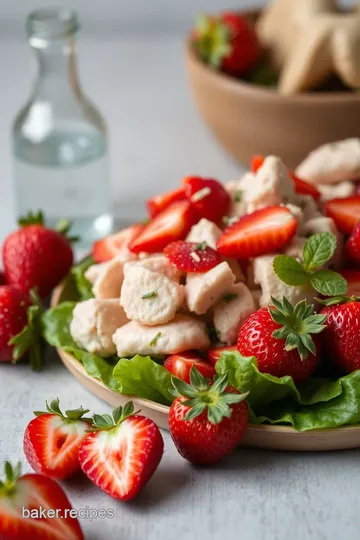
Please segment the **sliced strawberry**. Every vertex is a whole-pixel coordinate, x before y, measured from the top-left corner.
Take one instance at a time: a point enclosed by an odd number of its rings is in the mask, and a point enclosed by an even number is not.
[[[2,271],[0,271],[0,286],[2,285],[6,285],[7,283],[5,273]]]
[[[212,380],[215,374],[215,369],[198,355],[195,353],[190,352],[186,353],[175,354],[168,357],[163,366],[174,375],[185,382],[190,382],[190,371],[193,365],[204,377],[206,377]]]
[[[230,204],[230,196],[223,186],[217,180],[211,179],[206,179],[198,177],[187,177],[183,179],[183,184],[186,196],[189,200],[198,219],[205,218],[215,223],[220,223],[224,215],[226,215]]]
[[[242,217],[235,223],[227,228],[217,240],[217,249],[223,256],[241,259],[247,259],[270,253],[277,252],[293,238],[296,232],[297,224],[296,220],[287,208],[279,206],[275,206],[262,209]]]
[[[133,404],[130,402],[123,407],[119,407],[113,411],[113,419],[108,415],[94,415],[94,425],[99,430],[90,434],[81,445],[79,452],[79,460],[83,471],[95,485],[115,499],[126,500],[133,499],[154,473],[162,457],[164,444],[161,433],[153,421],[141,415],[133,415]]]
[[[343,277],[347,280],[348,285],[348,289],[346,295],[349,296],[360,296],[360,270],[346,269],[345,269],[340,272]]]
[[[339,229],[344,233],[350,235],[355,226],[360,219],[360,195],[343,198],[339,198],[330,200],[325,203],[325,211],[326,215],[332,218]]]
[[[35,412],[36,416],[28,425],[25,431],[24,438],[24,453],[29,463],[35,471],[58,480],[68,479],[81,469],[78,459],[78,451],[81,444],[87,436],[90,426],[89,422],[83,419],[83,415],[90,411],[81,408],[71,411],[66,411],[66,416],[63,415],[59,407],[59,402],[56,398],[47,407],[47,412]]]
[[[93,244],[92,251],[92,256],[97,263],[105,262],[127,251],[131,242],[141,233],[145,226],[142,224],[136,224],[97,241]]]
[[[237,347],[238,346],[234,345],[232,346],[228,346],[213,348],[208,350],[208,358],[212,365],[215,365],[216,363],[219,359],[222,353],[226,351],[232,352],[236,352],[237,351]]]
[[[71,514],[72,507],[65,493],[59,484],[46,476],[37,474],[26,474],[20,477],[20,467],[13,468],[9,462],[5,462],[6,480],[0,484],[0,539],[5,540],[84,540],[84,537],[78,519]]]
[[[182,271],[200,273],[205,272],[213,268],[222,262],[222,259],[219,253],[215,250],[207,246],[206,242],[198,243],[186,242],[180,240],[167,245],[164,250],[164,254],[175,267]]]
[[[345,250],[349,260],[353,262],[356,266],[360,266],[360,222],[358,222],[354,228],[349,238],[346,243]]]
[[[296,193],[307,195],[311,195],[316,201],[320,198],[321,194],[313,185],[298,177],[291,171],[288,172],[294,183]],[[263,164],[265,160],[264,156],[259,155],[255,155],[252,159],[252,170],[255,174]]]
[[[174,202],[161,212],[151,221],[146,225],[144,229],[130,245],[130,250],[135,253],[146,252],[152,253],[162,251],[168,243],[178,240],[184,239],[190,230],[195,220],[190,204],[187,200]]]
[[[185,198],[185,191],[183,186],[179,188],[179,189],[164,193],[165,194],[158,195],[146,201],[149,216],[153,219],[154,217],[174,202],[186,199]]]

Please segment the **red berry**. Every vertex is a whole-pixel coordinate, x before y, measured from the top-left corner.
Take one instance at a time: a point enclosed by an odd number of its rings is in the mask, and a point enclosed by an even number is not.
[[[3,261],[6,277],[9,284],[13,285],[27,294],[32,288],[37,287],[40,295],[45,298],[52,290],[65,276],[71,268],[73,261],[73,253],[69,241],[61,234],[42,225],[35,224],[25,226],[9,235],[4,242],[2,250]]]
[[[326,215],[332,218],[339,229],[344,233],[350,235],[360,218],[360,195],[343,198],[339,198],[330,200],[325,203],[325,211]]]
[[[147,201],[147,207],[150,218],[154,218],[158,214],[174,202],[186,199],[185,198],[185,194],[184,187],[180,187],[179,189],[156,196],[152,198]]]
[[[22,331],[27,323],[27,308],[29,304],[28,296],[21,291],[10,285],[0,286],[0,362],[11,362],[13,357],[13,352],[14,346],[9,344],[9,340]]]
[[[192,366],[195,366],[198,371],[205,377],[211,379],[215,376],[215,369],[208,363],[195,353],[188,352],[190,353],[181,353],[172,355],[167,358],[163,366],[174,375],[185,382],[190,382],[190,373]]]
[[[130,245],[130,250],[134,253],[147,252],[152,253],[161,251],[171,242],[184,239],[187,235],[195,221],[195,219],[190,204],[187,200],[175,202],[171,204],[162,211],[152,220],[147,224],[143,230],[133,241]]]
[[[347,268],[348,269],[345,269],[340,272],[342,276],[346,279],[348,284],[348,288],[346,294],[348,297],[353,296],[360,296],[360,270],[356,270]]]
[[[221,263],[222,259],[219,253],[215,250],[207,246],[205,242],[199,244],[183,241],[171,242],[164,250],[165,255],[175,267],[182,271],[199,273],[206,272]]]
[[[89,434],[81,446],[79,452],[79,460],[82,469],[92,482],[111,497],[121,500],[129,500],[134,498],[149,480],[159,465],[163,452],[163,439],[159,429],[153,421],[143,416],[132,414],[133,408],[131,403],[131,410],[127,410],[129,403],[123,408],[113,410],[113,420],[107,415],[102,416],[102,422],[97,424],[99,430]]]
[[[193,464],[214,464],[218,462],[231,452],[240,442],[244,435],[248,424],[248,406],[245,400],[247,394],[240,394],[235,390],[227,386],[226,377],[221,377],[214,383],[209,383],[193,368],[191,375],[191,385],[181,381],[174,379],[173,384],[180,397],[177,397],[170,407],[169,416],[169,427],[172,438],[177,449],[182,456]],[[192,404],[188,405],[190,395]]]
[[[360,265],[360,222],[358,222],[352,232],[349,238],[346,243],[346,252],[350,260],[351,260],[358,265]]]
[[[297,226],[296,220],[287,208],[279,206],[272,206],[254,212],[244,216],[226,229],[217,241],[217,249],[224,257],[231,257],[239,259],[247,259],[257,257],[261,255],[277,252],[293,238],[296,232]]]
[[[6,279],[5,273],[1,271],[0,272],[0,287],[1,285],[5,285],[7,284]]]
[[[282,303],[277,303],[278,308],[262,308],[250,315],[239,330],[237,349],[245,357],[255,356],[257,360],[257,365],[260,372],[268,373],[278,377],[291,376],[296,383],[302,383],[315,372],[320,355],[320,340],[318,335],[311,336],[306,327],[306,319],[297,316],[300,303],[293,309],[288,303],[284,305],[285,298]],[[287,348],[285,338],[288,334],[292,334],[292,342],[296,344],[294,349]],[[306,345],[310,338],[314,346],[315,354],[310,353]],[[276,337],[273,332],[279,332],[281,328],[285,337]],[[275,322],[274,318],[283,321],[282,324]],[[313,317],[313,309],[311,313],[306,316]],[[317,322],[320,331],[321,322]],[[302,337],[306,338],[303,342]]]
[[[129,246],[134,239],[139,235],[144,228],[144,224],[136,224],[99,240],[94,243],[92,249],[92,256],[96,263],[100,263],[105,262],[123,254],[127,255],[129,251]]]
[[[323,308],[321,313],[326,315],[326,328],[322,334],[322,343],[324,351],[324,357],[347,373],[360,369],[360,303],[356,301],[351,301],[344,303]]]
[[[230,196],[223,186],[216,180],[197,177],[187,177],[183,179],[183,184],[186,196],[191,203],[194,214],[197,216],[198,220],[205,218],[215,223],[220,224],[222,220],[223,216],[227,214],[230,202]]]
[[[215,366],[215,365],[220,358],[221,354],[226,351],[233,352],[237,351],[237,347],[238,346],[235,345],[231,346],[226,346],[214,348],[208,350],[208,359],[211,364]]]

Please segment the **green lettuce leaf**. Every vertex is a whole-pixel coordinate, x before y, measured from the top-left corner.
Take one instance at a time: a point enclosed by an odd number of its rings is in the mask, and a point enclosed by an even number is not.
[[[336,386],[340,387],[340,393],[337,397],[310,405],[300,405],[292,400],[286,399],[278,403],[271,404],[270,406],[261,408],[257,411],[256,423],[289,424],[299,431],[328,428],[334,428],[346,425],[352,425],[360,423],[360,369],[350,374],[335,381]],[[329,386],[329,381],[326,386]]]
[[[286,377],[278,378],[271,375],[259,372],[255,357],[244,357],[238,352],[224,351],[216,364],[216,371],[219,376],[227,374],[230,385],[242,392],[249,392],[248,401],[252,409],[256,411],[258,406],[263,405],[280,400],[287,396],[292,396],[296,399],[300,400],[300,394],[291,377]]]
[[[121,358],[118,362],[113,371],[113,376],[119,386],[119,391],[124,394],[132,394],[142,398],[149,399],[166,405],[170,405],[174,399],[168,390],[172,387],[171,382],[171,373],[162,366],[155,362],[148,356],[145,357],[137,355],[130,359]]]
[[[93,298],[92,288],[92,284],[86,279],[85,275],[85,271],[91,266],[95,263],[92,257],[88,257],[77,265],[74,266],[71,270],[71,276],[73,276],[80,300],[85,300]]]
[[[74,341],[70,333],[70,324],[72,317],[72,312],[77,302],[66,301],[60,304],[54,308],[50,309],[42,315],[41,323],[42,327],[42,334],[45,340],[52,346],[59,348],[72,355],[83,364],[87,374],[99,380],[112,389],[119,391],[119,387],[112,374],[114,366],[118,359],[115,357],[107,358],[103,358],[97,355],[86,351],[78,347]]]

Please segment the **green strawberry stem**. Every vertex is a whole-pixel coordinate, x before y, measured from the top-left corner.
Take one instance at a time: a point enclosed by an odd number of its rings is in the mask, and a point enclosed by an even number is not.
[[[209,17],[205,15],[200,15],[197,20],[195,26],[195,35],[193,41],[193,46],[202,60],[216,69],[220,68],[223,59],[231,53],[231,33],[228,27],[222,23],[221,19],[216,17]]]
[[[100,414],[94,414],[92,421],[92,431],[108,431],[113,429],[118,426],[126,419],[134,415],[139,413],[140,411],[134,412],[134,406],[132,401],[128,401],[124,406],[125,407],[120,406],[116,408],[112,411],[112,417],[108,414],[98,415]]]
[[[58,397],[50,402],[50,405],[46,400],[46,411],[34,411],[35,416],[41,416],[45,414],[53,414],[57,415],[62,418],[65,422],[72,423],[81,420],[85,422],[92,422],[92,419],[83,416],[91,410],[85,409],[81,406],[77,409],[69,410],[65,410],[65,414],[61,411]]]
[[[9,341],[9,345],[15,345],[13,352],[13,363],[17,363],[22,358],[27,351],[29,355],[30,364],[34,370],[40,370],[42,363],[42,356],[44,343],[42,339],[41,322],[41,317],[44,313],[44,309],[36,288],[30,290],[29,297],[32,303],[27,310],[28,323],[21,332],[14,336]]]
[[[39,225],[46,226],[46,222],[43,211],[39,210],[38,212],[30,212],[25,216],[20,217],[18,221],[19,226],[24,227],[31,225]],[[70,243],[74,243],[80,240],[80,236],[70,236],[69,233],[73,223],[69,220],[61,218],[56,225],[54,230],[62,235],[67,238]]]
[[[294,308],[284,296],[281,302],[272,297],[271,298],[273,305],[269,307],[269,313],[274,322],[282,326],[273,332],[272,336],[277,339],[285,339],[285,350],[289,351],[297,349],[301,360],[307,360],[309,353],[316,355],[316,348],[313,340],[311,334],[317,334],[323,331],[326,327],[324,323],[326,319],[326,315],[318,314],[314,313],[314,305],[308,305],[305,299],[301,301]]]
[[[173,389],[169,391],[176,397],[182,396],[189,399],[181,403],[190,408],[183,419],[188,422],[199,416],[206,410],[208,420],[213,424],[218,424],[225,418],[230,418],[232,413],[231,405],[242,402],[248,396],[248,392],[243,394],[225,392],[228,385],[228,379],[226,374],[220,377],[211,385],[209,381],[193,366],[190,371],[190,384],[176,378],[172,378]]]
[[[14,491],[16,486],[16,483],[21,474],[21,465],[20,461],[14,468],[9,461],[5,461],[5,467],[4,465],[5,473],[5,481],[0,480],[0,497],[5,496],[11,495]]]

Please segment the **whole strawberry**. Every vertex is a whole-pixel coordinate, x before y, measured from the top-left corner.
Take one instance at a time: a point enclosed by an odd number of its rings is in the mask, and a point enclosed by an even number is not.
[[[323,308],[321,312],[326,318],[326,328],[322,335],[322,342],[325,358],[337,366],[343,371],[350,373],[356,370],[360,369],[360,301],[354,297],[341,297],[322,301],[328,305]]]
[[[254,28],[245,18],[234,12],[225,12],[216,17],[200,16],[192,34],[192,42],[195,49],[202,60],[214,68],[236,76],[244,75],[251,70],[259,60],[261,52],[261,47]]]
[[[239,330],[237,349],[243,355],[256,357],[258,370],[278,377],[291,376],[295,383],[302,383],[315,372],[320,356],[321,345],[319,336],[311,336],[322,332],[325,328],[324,322],[327,316],[323,314],[314,314],[314,305],[307,305],[306,300],[301,301],[294,308],[284,296],[282,302],[272,298],[273,305],[268,308],[262,308],[250,315]]]
[[[360,221],[354,228],[349,238],[346,243],[346,253],[351,261],[357,266],[360,265]]]
[[[29,304],[29,299],[27,295],[21,291],[10,285],[2,285],[0,288],[0,362],[11,362],[13,358],[14,344],[9,344],[9,341],[23,330],[28,321],[27,316],[27,308]]]
[[[191,385],[177,379],[173,379],[174,393],[177,397],[170,407],[169,416],[169,427],[172,439],[180,454],[193,464],[214,464],[218,462],[231,452],[240,442],[248,426],[248,406],[245,400],[248,394],[241,394],[232,388],[228,387],[226,375],[217,379],[214,384],[208,382],[199,372],[192,366],[190,374]]]
[[[73,410],[67,410],[63,415],[59,405],[59,399],[54,399],[50,404],[46,403],[47,412],[34,411],[36,418],[32,419],[25,429],[23,449],[28,462],[36,472],[58,480],[70,478],[81,469],[78,457],[79,447],[88,435],[91,428],[91,419],[83,418],[90,410],[81,408]]]
[[[43,216],[41,212],[36,215],[31,215],[26,219],[20,221],[21,228],[9,235],[4,242],[2,250],[3,263],[7,280],[10,284],[27,293],[36,286],[41,297],[46,297],[68,272],[73,264],[73,252],[69,241],[62,233],[70,227],[67,223],[60,232],[47,228],[44,224]]]

